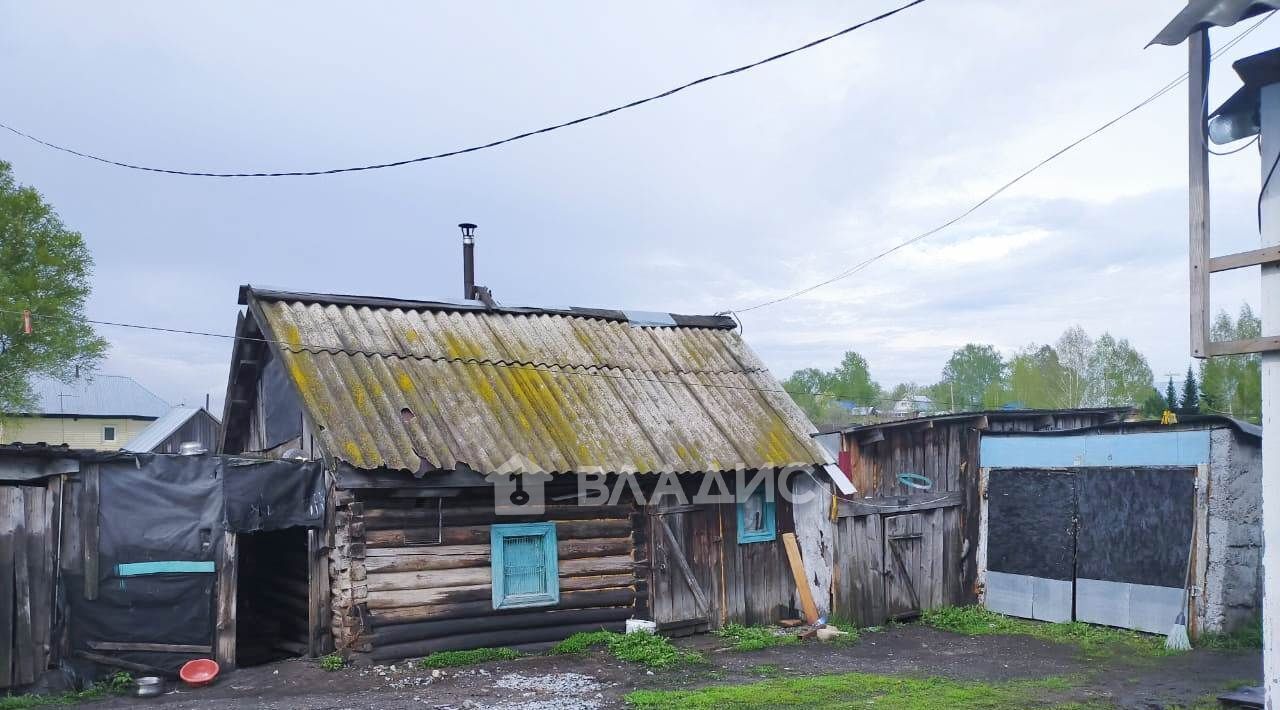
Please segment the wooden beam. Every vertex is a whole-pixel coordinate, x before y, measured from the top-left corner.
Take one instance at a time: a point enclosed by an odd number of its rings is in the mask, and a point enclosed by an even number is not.
[[[981,431],[987,430],[989,427],[989,420],[985,414],[974,419],[974,429]]]
[[[235,668],[236,660],[237,631],[236,624],[237,608],[238,562],[237,538],[235,533],[226,530],[223,534],[218,556],[215,639],[216,649],[215,659],[225,669]]]
[[[1210,205],[1208,156],[1205,133],[1207,114],[1205,99],[1209,74],[1208,67],[1210,59],[1207,31],[1203,30],[1191,34],[1188,39],[1188,90],[1189,222],[1190,342],[1192,357],[1205,358],[1209,336],[1210,300],[1209,288],[1210,220]]]
[[[885,436],[882,429],[877,428],[869,432],[858,435],[858,445],[866,445],[876,443],[884,440]]]
[[[955,491],[947,493],[924,493],[905,496],[889,496],[856,500],[839,499],[837,517],[849,517],[876,514],[892,514],[930,510],[959,506],[963,499],[963,491]]]
[[[173,644],[95,641],[87,641],[88,646],[95,651],[150,652],[194,654],[210,654],[214,649],[208,645],[197,645]]]
[[[1215,273],[1258,265],[1280,262],[1280,246],[1271,246],[1258,249],[1216,257],[1209,258],[1209,272]]]
[[[1280,336],[1265,336],[1260,338],[1226,341],[1211,342],[1207,343],[1206,352],[1208,356],[1259,353],[1280,350]]]
[[[95,463],[85,464],[83,475],[82,502],[81,510],[82,550],[84,560],[84,599],[92,601],[98,598],[99,572],[99,465]]]
[[[818,621],[818,613],[806,575],[795,534],[785,532],[782,536],[792,574],[800,600],[803,614],[807,623],[812,625]]]

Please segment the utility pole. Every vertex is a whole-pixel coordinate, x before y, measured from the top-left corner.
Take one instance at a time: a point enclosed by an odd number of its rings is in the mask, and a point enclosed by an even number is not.
[[[1151,43],[1173,46],[1189,41],[1188,90],[1190,324],[1191,354],[1197,358],[1258,353],[1261,357],[1262,417],[1264,432],[1262,444],[1262,483],[1263,593],[1263,688],[1268,710],[1280,710],[1280,180],[1273,179],[1280,156],[1280,48],[1243,58],[1232,64],[1244,85],[1209,115],[1207,88],[1210,73],[1209,28],[1228,26],[1280,7],[1276,0],[1262,0],[1245,4],[1192,0],[1156,36]],[[1261,175],[1258,209],[1260,249],[1213,257],[1210,249],[1208,139],[1221,145],[1255,136],[1259,136]],[[1209,340],[1210,274],[1253,266],[1261,266],[1262,337],[1218,342]]]
[[[1261,376],[1262,382],[1263,462],[1262,498],[1263,508],[1263,564],[1265,577],[1263,607],[1264,629],[1264,678],[1267,708],[1280,707],[1280,597],[1280,351],[1270,349],[1262,353]],[[1263,249],[1280,245],[1280,190],[1272,179],[1274,167],[1280,158],[1280,84],[1273,83],[1260,88],[1260,100],[1262,191],[1259,200],[1261,243]],[[1261,265],[1262,333],[1269,334],[1280,332],[1280,263],[1272,262]]]

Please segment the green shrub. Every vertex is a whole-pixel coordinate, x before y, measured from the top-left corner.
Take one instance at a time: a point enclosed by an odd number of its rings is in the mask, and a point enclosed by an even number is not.
[[[1237,650],[1258,649],[1262,648],[1262,621],[1258,619],[1243,627],[1228,633],[1205,634],[1195,643],[1196,647],[1218,650]]]
[[[772,628],[759,626],[745,626],[734,623],[730,623],[717,631],[716,635],[732,642],[732,648],[737,651],[753,651],[775,646],[795,643],[798,639],[793,635],[775,633]]]
[[[12,696],[0,696],[0,710],[20,710],[48,706],[62,706],[73,705],[87,701],[101,699],[110,695],[122,695],[133,691],[133,677],[130,673],[121,671],[110,676],[106,679],[95,683],[82,691],[69,692],[58,695],[39,695],[27,694]]]
[[[508,648],[481,648],[477,649],[454,651],[445,651],[433,653],[419,660],[418,664],[421,668],[430,669],[471,665],[498,660],[511,660],[519,657],[520,653]]]
[[[643,632],[627,634],[600,630],[593,632],[581,632],[566,639],[551,649],[552,654],[580,653],[597,646],[606,646],[615,657],[621,660],[639,663],[651,668],[668,668],[685,663],[696,663],[702,660],[701,655],[695,652],[682,651],[674,646],[666,637]]]
[[[320,666],[323,670],[331,672],[341,670],[345,665],[345,661],[339,654],[328,654],[320,658]]]

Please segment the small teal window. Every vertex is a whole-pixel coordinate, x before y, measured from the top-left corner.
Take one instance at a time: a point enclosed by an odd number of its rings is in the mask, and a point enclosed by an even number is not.
[[[559,602],[557,537],[554,523],[497,524],[491,526],[492,597],[493,608],[500,609],[554,605]]]
[[[741,544],[772,541],[776,539],[776,505],[774,501],[766,499],[764,488],[757,488],[748,497],[737,504],[738,542]]]

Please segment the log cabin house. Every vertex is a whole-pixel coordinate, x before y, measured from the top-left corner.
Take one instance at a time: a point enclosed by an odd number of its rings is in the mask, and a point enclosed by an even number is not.
[[[831,456],[812,439],[813,427],[724,316],[688,316],[593,309],[507,307],[484,300],[420,301],[276,291],[244,286],[225,405],[222,452],[323,460],[331,490],[327,529],[307,541],[311,596],[333,649],[376,661],[484,646],[537,647],[585,630],[621,629],[629,617],[653,619],[663,633],[693,633],[733,621],[752,624],[794,615],[800,601],[782,536],[798,531],[806,578],[816,599],[829,598],[831,548],[821,522],[830,511],[830,487],[852,490]],[[809,497],[795,502],[741,489],[743,481],[788,479]],[[269,548],[242,536],[227,546],[242,568]],[[701,502],[692,495],[709,483],[727,485],[728,501]],[[235,629],[220,626],[220,660],[235,662]],[[616,492],[606,498],[583,493],[586,482]],[[241,584],[241,600],[254,593]]]

